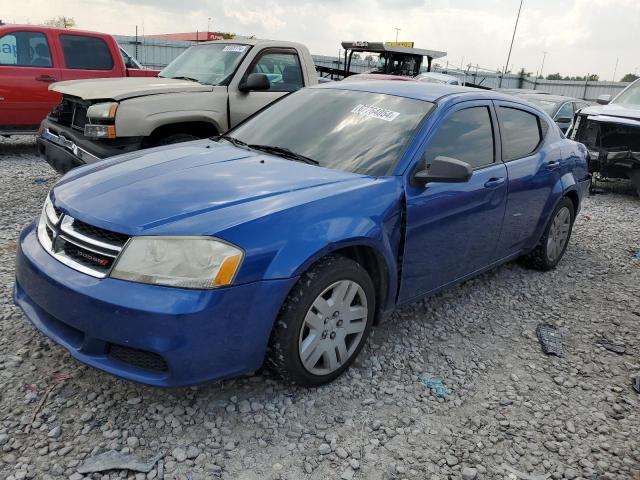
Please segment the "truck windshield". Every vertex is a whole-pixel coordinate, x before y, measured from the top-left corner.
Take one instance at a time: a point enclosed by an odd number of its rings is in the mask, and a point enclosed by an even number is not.
[[[640,105],[640,81],[636,81],[620,94],[612,103],[616,104],[631,105]]]
[[[173,61],[158,75],[164,78],[172,78],[189,79],[203,84],[216,85],[225,85],[231,78],[250,46],[237,44],[203,44],[205,45],[192,46]]]
[[[421,122],[433,108],[434,104],[424,101],[383,94],[346,90],[322,89],[304,89],[290,95],[261,112],[228,133],[231,141],[237,140],[250,146],[275,147],[286,150],[316,162],[323,167],[370,175],[389,175],[402,156]]]

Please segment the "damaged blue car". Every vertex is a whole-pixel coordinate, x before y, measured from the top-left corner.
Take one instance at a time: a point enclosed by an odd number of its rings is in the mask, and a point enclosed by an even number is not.
[[[361,350],[372,327],[396,307],[430,295],[517,257],[544,271],[556,266],[566,250],[575,217],[589,185],[586,147],[565,138],[552,120],[540,109],[515,97],[462,87],[411,82],[366,81],[325,84],[291,94],[220,137],[136,152],[71,171],[53,187],[38,218],[21,233],[17,255],[15,300],[35,327],[67,349],[79,361],[126,379],[158,386],[189,385],[253,372],[266,362],[286,380],[308,387],[330,382],[346,370]]]

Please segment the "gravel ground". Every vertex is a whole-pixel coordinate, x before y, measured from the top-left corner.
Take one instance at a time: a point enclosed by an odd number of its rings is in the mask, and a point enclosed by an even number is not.
[[[57,175],[34,155],[33,138],[0,140],[0,260],[0,477],[10,479],[84,478],[76,470],[87,457],[112,449],[141,456],[163,453],[163,460],[147,475],[120,470],[86,478],[245,479],[388,479],[503,478],[527,480],[593,478],[640,480],[640,395],[632,389],[632,377],[640,374],[640,260],[634,256],[640,249],[640,200],[632,195],[610,192],[588,198],[578,219],[567,254],[555,272],[539,273],[511,263],[422,303],[400,310],[374,332],[353,369],[332,384],[312,391],[283,385],[269,373],[192,388],[161,390],[123,381],[77,363],[67,352],[35,331],[12,301],[15,242],[20,229],[36,215]],[[534,330],[543,321],[562,328],[566,355],[561,358],[543,355]],[[420,379],[440,377],[447,391],[442,399]],[[607,351],[598,343],[605,339],[625,346],[624,355]]]

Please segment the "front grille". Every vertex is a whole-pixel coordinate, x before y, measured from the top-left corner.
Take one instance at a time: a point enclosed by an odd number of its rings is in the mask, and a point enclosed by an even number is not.
[[[119,361],[136,367],[145,370],[156,372],[164,372],[168,371],[168,366],[163,357],[156,353],[132,348],[115,344],[111,344],[108,355],[112,358]]]
[[[75,104],[75,106],[72,123],[71,127],[83,131],[85,126],[88,123],[87,118],[87,106],[80,104]]]
[[[84,126],[88,123],[87,112],[89,104],[81,101],[80,99],[65,98],[62,102],[54,108],[50,115],[51,119],[62,125],[73,128],[77,130],[84,131]]]
[[[47,217],[43,233],[49,241],[41,241],[45,249],[57,259],[68,266],[89,275],[99,278],[103,278],[107,276],[115,261],[129,239],[127,235],[99,228],[75,219],[56,210],[59,216],[58,220]]]
[[[75,230],[90,237],[109,243],[117,245],[124,245],[129,238],[127,235],[110,231],[93,226],[79,220],[75,219],[73,225]]]

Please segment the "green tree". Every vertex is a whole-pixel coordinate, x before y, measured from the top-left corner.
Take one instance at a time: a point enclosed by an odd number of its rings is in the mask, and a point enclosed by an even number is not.
[[[546,79],[549,80],[562,80],[563,77],[558,73],[555,73],[547,75]]]
[[[45,26],[49,26],[63,28],[72,28],[76,26],[76,21],[71,17],[59,16],[50,19],[43,23]]]
[[[624,75],[624,77],[619,81],[624,82],[632,82],[640,78],[638,75],[630,73],[628,73]]]

